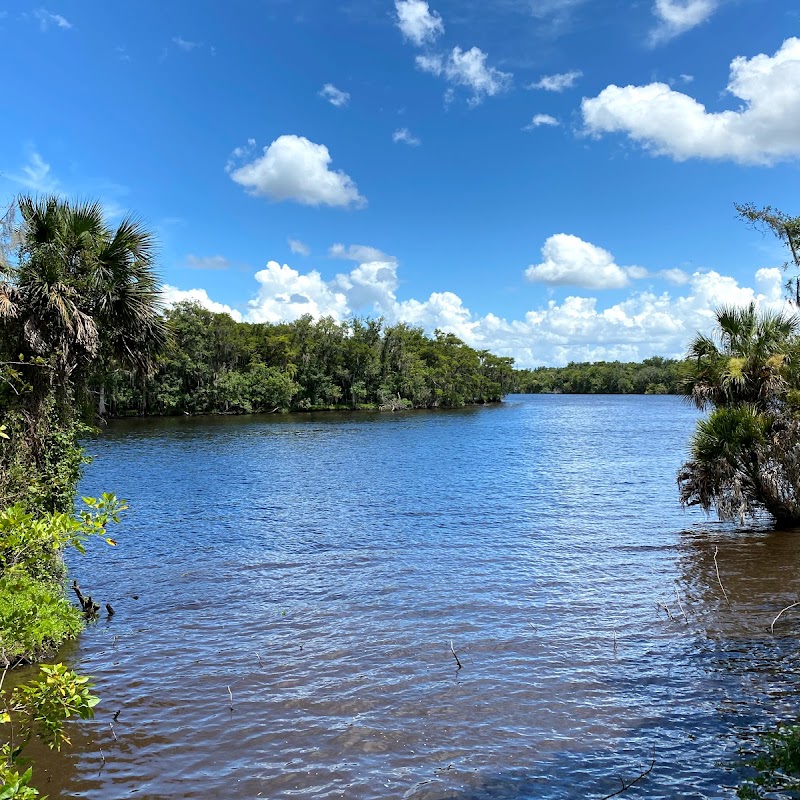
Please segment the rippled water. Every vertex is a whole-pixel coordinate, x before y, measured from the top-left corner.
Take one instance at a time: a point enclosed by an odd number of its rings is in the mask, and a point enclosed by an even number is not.
[[[96,720],[76,728],[74,749],[40,761],[39,774],[52,798],[262,798],[476,800],[603,797],[656,761],[652,772],[625,797],[708,798],[730,796],[740,776],[732,768],[757,727],[796,713],[800,617],[789,612],[771,635],[771,618],[800,595],[800,537],[757,530],[735,531],[678,508],[674,480],[697,415],[674,397],[512,397],[503,406],[432,413],[157,420],[115,423],[89,447],[96,457],[83,483],[84,494],[113,490],[132,504],[114,550],[98,546],[70,566],[86,590],[117,609],[62,655],[94,678],[103,701]],[[714,546],[730,606],[719,591],[713,559]]]

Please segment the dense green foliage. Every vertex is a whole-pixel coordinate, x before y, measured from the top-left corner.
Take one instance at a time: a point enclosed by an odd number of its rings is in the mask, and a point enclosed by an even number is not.
[[[93,389],[102,397],[112,415],[240,413],[296,409],[380,407],[387,408],[453,407],[500,400],[513,386],[513,360],[470,348],[453,335],[439,332],[430,338],[420,329],[401,324],[386,327],[380,320],[352,320],[339,323],[327,317],[317,321],[304,317],[292,323],[266,324],[238,323],[226,314],[213,313],[196,304],[181,303],[165,313],[173,342],[157,360],[157,369],[148,377],[139,379],[123,367],[97,370]]]
[[[20,571],[0,576],[0,650],[5,664],[13,658],[25,661],[34,661],[48,653],[52,653],[64,640],[77,637],[84,625],[79,611],[65,598],[62,586],[35,579]]]
[[[0,412],[7,436],[0,447],[0,506],[23,500],[31,510],[70,510],[83,456],[76,444],[90,406],[89,377],[101,365],[120,365],[131,370],[146,370],[165,341],[165,325],[158,308],[158,279],[153,267],[154,243],[149,233],[133,219],[127,218],[115,229],[107,226],[99,203],[70,203],[59,198],[32,199],[24,196],[18,200],[21,226],[7,216],[0,236]]]
[[[23,755],[25,748],[35,735],[52,749],[60,750],[62,744],[71,744],[65,729],[65,722],[71,718],[90,719],[94,717],[94,707],[99,701],[91,692],[92,686],[88,678],[79,676],[61,663],[41,666],[39,677],[17,687],[10,693],[2,689],[2,679],[0,679],[0,725],[5,729],[7,743],[0,747],[0,800],[47,800],[31,785],[32,771]]]
[[[692,442],[690,459],[679,472],[681,501],[686,505],[698,505],[708,512],[713,508],[722,520],[740,520],[766,511],[781,525],[800,525],[800,321],[799,317],[759,311],[752,304],[747,308],[720,309],[717,313],[717,328],[713,338],[698,334],[689,349],[690,370],[683,384],[684,393],[700,410],[710,410],[710,415],[699,422]]]
[[[146,372],[166,341],[166,328],[159,309],[152,237],[135,221],[127,218],[115,230],[107,226],[98,203],[71,204],[59,198],[22,198],[17,203],[23,222],[17,227],[10,211],[0,226],[0,657],[5,668],[41,658],[81,631],[83,615],[67,601],[63,552],[68,547],[82,552],[86,538],[105,535],[108,523],[117,521],[124,506],[111,495],[84,499],[87,509],[74,513],[76,485],[86,458],[78,442],[93,418],[95,402],[91,395],[90,378],[99,368]],[[21,762],[21,750],[35,732],[54,748],[64,742],[63,721],[73,715],[89,719],[95,700],[86,681],[60,665],[42,668],[42,678],[1,696],[4,709],[0,714],[5,742],[0,749],[0,798],[26,800],[39,794],[31,785],[31,770]]]
[[[595,362],[571,363],[564,367],[543,367],[527,370],[518,370],[515,374],[515,391],[522,393],[607,394],[674,394],[678,393],[684,366],[678,361],[654,356],[640,363],[628,362]]]
[[[738,790],[737,795],[742,800],[759,800],[763,798],[796,797],[800,794],[800,726],[786,726],[764,736],[765,751],[750,762],[749,766],[755,771],[755,775],[743,783]]]

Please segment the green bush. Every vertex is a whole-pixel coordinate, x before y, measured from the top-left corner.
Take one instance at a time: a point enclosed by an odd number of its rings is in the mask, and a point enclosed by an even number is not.
[[[797,797],[800,790],[800,726],[781,726],[775,733],[765,734],[763,738],[764,751],[747,764],[756,771],[755,776],[744,782],[738,789],[737,796],[743,800],[756,800],[767,797]]]
[[[16,732],[14,746],[10,740],[0,747],[0,800],[47,800],[31,785],[32,769],[20,772],[28,764],[22,753],[34,735],[51,749],[60,750],[62,745],[71,743],[65,729],[65,723],[71,718],[90,719],[94,717],[94,707],[100,700],[91,693],[92,685],[88,678],[79,676],[62,663],[40,666],[39,678],[16,687],[10,694],[0,686],[0,726],[14,725]]]
[[[36,660],[52,652],[65,640],[76,637],[82,628],[82,619],[79,610],[70,604],[64,595],[63,587],[35,579],[18,570],[0,577],[0,655],[6,663],[15,659]]]

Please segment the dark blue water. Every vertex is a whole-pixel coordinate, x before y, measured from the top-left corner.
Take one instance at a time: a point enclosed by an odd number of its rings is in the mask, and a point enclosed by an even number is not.
[[[732,796],[739,748],[749,746],[754,728],[795,714],[799,619],[788,613],[772,636],[768,626],[778,610],[800,596],[799,537],[754,529],[735,531],[678,508],[675,479],[697,415],[674,397],[512,397],[503,405],[452,412],[158,420],[113,423],[89,448],[95,457],[82,487],[87,495],[112,490],[131,503],[115,550],[99,544],[70,567],[85,589],[118,611],[63,653],[79,670],[93,675],[103,701],[96,720],[75,729],[75,748],[39,765],[53,798],[265,798],[467,800],[604,797],[656,761],[651,773],[625,795],[630,798],[708,798]],[[727,605],[717,582],[713,547],[731,604]]]

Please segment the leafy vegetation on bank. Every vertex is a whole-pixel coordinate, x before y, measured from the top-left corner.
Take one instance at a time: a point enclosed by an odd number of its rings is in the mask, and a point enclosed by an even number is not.
[[[59,750],[63,744],[71,744],[65,729],[65,722],[71,718],[90,719],[94,716],[93,708],[100,700],[91,693],[92,686],[88,678],[80,676],[61,663],[52,665],[42,665],[37,679],[16,687],[12,692],[4,691],[0,680],[0,730],[4,729],[6,743],[0,746],[0,800],[47,800],[31,785],[32,769],[23,755],[31,739],[36,736],[52,749]]]
[[[711,411],[709,416],[699,421],[691,445],[691,456],[679,473],[680,497],[684,505],[698,505],[708,512],[714,509],[722,520],[740,521],[767,512],[782,526],[800,525],[800,317],[758,310],[752,303],[748,308],[721,309],[717,313],[717,328],[713,337],[698,335],[689,348],[691,371],[684,384],[685,393],[698,409]]]
[[[768,797],[797,797],[800,792],[800,725],[780,727],[776,732],[765,734],[763,738],[764,751],[750,761],[748,765],[754,770],[754,775],[741,784],[736,795],[743,800],[763,800]]]
[[[112,495],[84,499],[85,510],[74,512],[76,486],[86,457],[78,442],[94,418],[94,401],[90,393],[90,378],[100,368],[146,372],[166,341],[166,329],[158,304],[158,279],[153,267],[153,242],[149,233],[131,218],[110,229],[98,203],[71,204],[60,198],[21,198],[17,201],[22,224],[18,225],[10,212],[0,227],[0,655],[3,669],[46,657],[81,630],[83,618],[97,607],[83,602],[83,616],[67,599],[63,551],[71,547],[81,552],[88,537],[106,537],[106,528],[126,507]],[[17,687],[12,694],[0,692],[0,726],[5,742],[0,748],[0,798],[23,800],[40,796],[31,784],[32,772],[22,760],[22,749],[35,734],[55,748],[68,741],[62,725],[69,716],[90,717],[96,700],[89,692],[88,681],[59,664],[41,667],[41,679]]]
[[[685,369],[683,362],[659,357],[652,357],[640,362],[573,362],[564,367],[545,367],[515,371],[515,391],[528,394],[551,393],[576,394],[678,394]]]
[[[171,335],[171,343],[157,359],[155,370],[147,376],[138,375],[118,363],[101,363],[93,375],[92,386],[101,411],[107,410],[112,416],[266,412],[326,408],[382,407],[387,409],[449,407],[498,401],[514,386],[513,360],[470,348],[454,335],[438,332],[431,338],[420,329],[401,324],[386,327],[381,320],[351,320],[339,323],[328,317],[315,321],[307,316],[293,322],[280,324],[235,322],[229,315],[210,312],[196,304],[182,302],[164,313]]]

